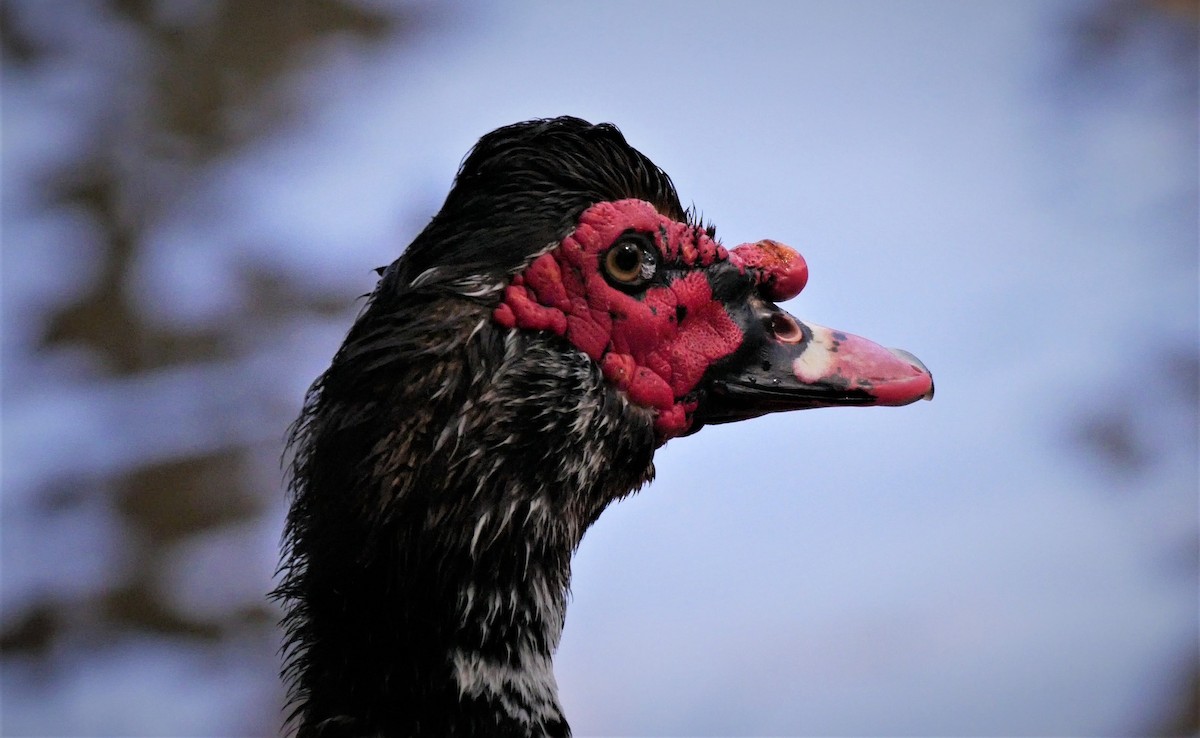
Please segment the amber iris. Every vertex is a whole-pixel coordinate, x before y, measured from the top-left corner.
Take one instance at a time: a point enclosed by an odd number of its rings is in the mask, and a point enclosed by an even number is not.
[[[647,282],[654,276],[657,266],[657,256],[650,247],[633,238],[622,238],[606,252],[603,262],[605,274],[616,284],[626,287],[637,287]]]

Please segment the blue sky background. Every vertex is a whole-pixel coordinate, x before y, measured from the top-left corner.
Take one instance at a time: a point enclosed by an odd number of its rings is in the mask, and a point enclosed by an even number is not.
[[[786,307],[796,316],[913,351],[934,371],[937,400],[899,409],[822,410],[711,428],[659,451],[657,482],[604,514],[582,543],[556,674],[577,735],[1063,735],[1143,731],[1172,709],[1198,656],[1197,348],[1198,332],[1196,89],[1179,94],[1150,35],[1090,67],[1075,56],[1070,19],[1098,4],[1031,2],[658,3],[556,4],[542,2],[444,10],[436,33],[367,49],[343,38],[318,45],[284,87],[300,112],[277,132],[175,183],[124,286],[162,327],[235,324],[255,299],[247,265],[340,300],[336,315],[296,315],[237,360],[106,382],[84,351],[38,351],[38,318],[89,283],[89,236],[77,216],[36,206],[32,184],[97,126],[104,97],[119,93],[137,55],[121,57],[122,29],[97,8],[53,19],[30,3],[24,22],[80,42],[78,56],[41,71],[7,68],[3,80],[3,604],[6,619],[40,596],[69,597],[120,577],[119,525],[101,504],[49,519],[30,511],[48,488],[234,443],[254,448],[260,463],[250,472],[270,503],[261,518],[179,545],[163,568],[163,585],[181,610],[230,609],[268,590],[284,507],[277,462],[283,427],[341,340],[376,266],[390,262],[437,208],[462,157],[482,132],[518,120],[566,113],[615,123],[717,227],[727,245],[771,237],[799,249],[810,265],[809,287]],[[48,677],[33,660],[9,659],[3,674],[5,733],[239,734],[277,709],[271,649],[262,639],[205,648],[134,634],[60,656]]]

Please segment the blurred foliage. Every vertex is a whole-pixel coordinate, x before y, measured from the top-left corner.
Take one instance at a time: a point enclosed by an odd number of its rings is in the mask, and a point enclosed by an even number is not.
[[[1088,92],[1121,103],[1147,81],[1126,78],[1124,62],[1134,56],[1159,57],[1163,78],[1158,103],[1178,116],[1181,124],[1195,133],[1200,126],[1200,0],[1107,0],[1084,7],[1068,26],[1074,72],[1068,79],[1085,83]],[[1162,460],[1152,417],[1167,405],[1191,409],[1193,434],[1183,444],[1198,451],[1196,418],[1200,415],[1200,359],[1195,345],[1164,347],[1161,355],[1147,358],[1147,374],[1140,382],[1162,392],[1152,397],[1133,395],[1121,387],[1110,394],[1114,400],[1079,418],[1071,435],[1099,468],[1128,482],[1120,487],[1137,495],[1137,480],[1151,473]],[[1200,643],[1194,643],[1190,652],[1183,654],[1180,665],[1181,679],[1174,698],[1176,710],[1150,729],[1155,735],[1200,735]],[[1179,572],[1200,595],[1200,538],[1193,538],[1178,560],[1187,562]],[[1184,206],[1180,216],[1196,227],[1200,172],[1177,202]]]
[[[186,198],[197,173],[276,131],[303,109],[303,99],[288,86],[289,77],[309,63],[315,47],[332,39],[365,48],[401,43],[429,27],[421,5],[388,5],[340,0],[215,0],[193,3],[164,0],[113,0],[59,9],[64,27],[101,20],[116,31],[130,59],[120,62],[119,94],[107,96],[79,156],[47,175],[37,194],[43,207],[83,213],[99,246],[94,279],[50,314],[39,342],[43,351],[66,347],[84,351],[99,369],[95,381],[148,374],[165,367],[208,364],[254,351],[246,326],[269,330],[272,316],[327,309],[323,297],[279,285],[271,275],[248,273],[245,278],[258,289],[246,320],[220,326],[161,325],[131,298],[128,282],[135,263],[148,247],[146,233],[177,201]],[[277,486],[265,488],[247,471],[250,449],[235,446],[145,465],[112,478],[94,475],[65,491],[55,484],[34,492],[46,513],[102,496],[121,521],[122,572],[118,581],[97,596],[45,592],[21,612],[7,612],[0,641],[3,656],[42,659],[47,677],[70,662],[70,651],[113,642],[125,633],[147,633],[195,642],[218,642],[236,633],[273,645],[264,652],[274,654],[276,614],[264,597],[258,605],[215,616],[195,614],[172,604],[162,567],[173,549],[202,533],[259,518],[280,493]],[[34,2],[0,4],[0,50],[6,70],[34,69],[72,57],[82,35],[55,32],[46,22],[47,7]],[[268,709],[247,730],[271,729],[276,712]]]
[[[139,79],[129,80],[136,92],[112,100],[114,109],[103,117],[112,122],[96,133],[91,153],[49,182],[48,199],[62,206],[78,206],[91,215],[105,245],[102,272],[93,289],[55,315],[45,342],[83,344],[107,359],[115,373],[131,373],[169,364],[207,359],[228,351],[218,330],[184,334],[152,328],[129,301],[121,285],[141,244],[142,232],[184,187],[191,171],[215,159],[235,155],[241,145],[268,134],[295,112],[296,102],[279,91],[288,73],[294,70],[315,42],[336,34],[348,34],[377,44],[418,30],[421,18],[411,13],[383,13],[351,1],[293,2],[286,0],[227,1],[193,5],[189,16],[177,17],[163,11],[179,3],[125,0],[112,2],[110,7],[134,29],[140,50]],[[5,23],[4,55],[30,64],[55,52]]]
[[[1200,2],[1196,0],[1103,0],[1086,6],[1073,19],[1070,34],[1077,63],[1091,74],[1114,71],[1122,66],[1123,57],[1130,54],[1149,53],[1161,55],[1164,61],[1163,71],[1175,79],[1179,102],[1185,106],[1192,106],[1200,73],[1196,66],[1196,26],[1200,16]]]

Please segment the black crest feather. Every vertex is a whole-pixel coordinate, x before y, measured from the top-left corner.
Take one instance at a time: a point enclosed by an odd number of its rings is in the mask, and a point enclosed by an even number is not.
[[[592,124],[578,118],[568,116],[522,122],[501,128],[483,136],[464,159],[442,209],[412,243],[391,270],[389,288],[402,288],[427,270],[437,267],[439,283],[454,282],[486,274],[501,278],[516,272],[533,254],[566,236],[583,210],[598,202],[635,198],[650,202],[663,214],[681,221],[688,218],[669,176],[642,153],[630,146],[617,128],[610,124]]]

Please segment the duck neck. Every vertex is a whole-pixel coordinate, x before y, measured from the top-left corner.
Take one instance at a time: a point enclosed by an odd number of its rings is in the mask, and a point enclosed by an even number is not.
[[[500,339],[489,325],[463,344],[461,362],[407,366],[408,381],[388,381],[395,390],[390,402],[344,403],[334,397],[333,365],[301,431],[284,582],[278,592],[288,603],[293,691],[299,734],[466,735],[569,736],[560,705],[551,661],[563,629],[571,556],[587,528],[608,504],[650,479],[654,440],[649,418],[637,418],[631,433],[628,405],[607,387],[587,357],[565,355],[539,338],[510,333]],[[439,380],[435,388],[420,378]]]

